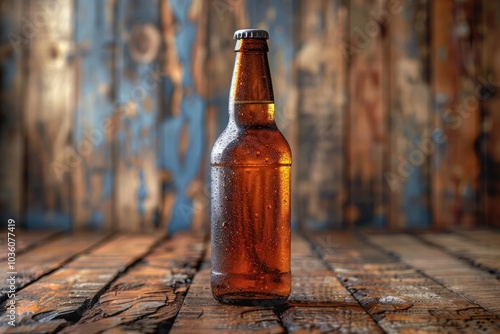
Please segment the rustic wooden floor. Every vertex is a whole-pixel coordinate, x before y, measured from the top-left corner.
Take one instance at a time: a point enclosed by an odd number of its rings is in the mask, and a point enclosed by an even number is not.
[[[500,332],[500,231],[474,230],[468,232],[400,234],[330,232],[305,236],[294,235],[292,249],[293,288],[289,300],[285,305],[275,306],[270,302],[248,307],[220,305],[212,298],[209,285],[210,259],[208,240],[201,235],[179,234],[167,239],[159,235],[136,235],[81,233],[70,235],[53,232],[18,232],[16,262],[17,277],[16,314],[16,328],[8,325],[5,310],[7,295],[3,287],[1,293],[0,332],[31,333],[117,333],[121,332],[226,333],[253,331],[264,333],[309,332],[425,332]],[[0,280],[5,283],[7,260],[3,252],[0,256]]]

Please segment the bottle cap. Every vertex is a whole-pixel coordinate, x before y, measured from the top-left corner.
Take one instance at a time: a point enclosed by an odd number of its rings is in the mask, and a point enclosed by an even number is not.
[[[249,38],[264,39],[269,39],[269,35],[267,31],[259,29],[240,29],[242,30],[237,30],[234,34],[233,39],[245,39]]]

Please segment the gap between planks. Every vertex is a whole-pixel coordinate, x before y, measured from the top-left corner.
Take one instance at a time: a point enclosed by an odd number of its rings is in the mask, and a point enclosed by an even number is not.
[[[92,248],[97,246],[111,236],[110,234],[101,235],[94,232],[79,232],[81,233],[70,235],[66,235],[56,238],[52,241],[48,240],[44,243],[34,243],[30,249],[16,256],[15,266],[16,276],[16,291],[20,290],[68,263],[78,256]],[[5,282],[8,277],[7,272],[0,273],[0,281]],[[5,291],[0,293],[0,302],[3,302],[7,297],[7,292]],[[7,259],[5,259],[0,262],[0,268],[7,268]]]
[[[343,284],[370,315],[375,318],[377,322],[386,332],[393,333],[404,331],[482,331],[487,330],[494,332],[499,330],[499,320],[495,314],[477,303],[473,302],[417,270],[417,269],[389,254],[386,249],[380,248],[352,234],[341,232],[333,232],[319,235],[309,234],[309,238],[321,256],[334,272],[341,276]]]
[[[150,332],[163,332],[168,331],[183,302],[193,277],[199,268],[207,244],[204,240],[204,236],[185,233],[179,233],[158,245],[153,251],[111,284],[110,288],[100,296],[99,300],[93,307],[86,311],[78,322],[63,329],[62,333],[72,333],[123,332],[145,331]]]
[[[500,300],[500,282],[495,276],[488,272],[471,265],[469,262],[451,255],[439,248],[426,244],[415,237],[408,234],[392,234],[390,235],[365,235],[368,241],[384,250],[393,254],[409,265],[413,267],[457,294],[497,315],[500,313],[500,305],[497,301]]]
[[[158,235],[119,235],[88,253],[80,256],[65,266],[31,284],[18,292],[16,296],[16,309],[17,315],[16,322],[19,326],[7,328],[2,324],[0,328],[8,332],[25,333],[34,332],[50,332],[57,331],[69,321],[79,320],[84,310],[93,306],[99,297],[120,274],[124,272],[152,250],[164,236]],[[1,312],[0,317],[5,317],[5,312]]]
[[[425,243],[440,249],[450,255],[466,261],[472,266],[486,271],[495,275],[498,280],[500,277],[500,235],[496,236],[498,244],[494,245],[486,242],[482,244],[463,236],[452,233],[445,233],[441,234],[431,233],[420,233],[416,234],[411,234]]]
[[[60,237],[63,232],[62,230],[46,231],[19,230],[14,230],[16,245],[16,257],[30,250],[35,247],[39,246],[46,242],[55,238]],[[7,241],[7,231],[1,234],[2,241],[5,240]],[[7,253],[3,254],[0,254],[0,261],[7,259]]]

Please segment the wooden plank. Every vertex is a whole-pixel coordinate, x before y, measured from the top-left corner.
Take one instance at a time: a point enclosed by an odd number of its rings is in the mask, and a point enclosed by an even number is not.
[[[500,184],[500,115],[498,111],[500,108],[500,95],[498,92],[500,88],[500,43],[497,42],[500,38],[500,2],[493,1],[481,0],[482,14],[481,20],[482,24],[482,44],[480,47],[481,69],[478,78],[480,90],[479,99],[481,100],[482,116],[482,122],[481,127],[483,131],[477,143],[478,150],[481,155],[481,171],[482,201],[484,214],[483,219],[484,224],[491,226],[500,226]]]
[[[348,104],[346,138],[345,144],[347,167],[346,174],[347,202],[345,210],[345,221],[348,226],[367,225],[374,227],[385,227],[387,223],[387,188],[383,177],[388,146],[387,101],[388,93],[387,67],[388,49],[387,45],[388,37],[387,31],[394,20],[392,15],[402,15],[398,13],[392,14],[389,10],[389,2],[384,1],[364,2],[349,1],[347,39],[345,54],[348,65]]]
[[[351,234],[331,233],[311,236],[312,242],[316,245],[316,249],[333,271],[341,278],[344,285],[384,330],[389,333],[412,332],[428,332],[487,331],[494,332],[499,330],[500,322],[494,312],[489,312],[479,305],[466,299],[455,293],[401,261]],[[391,240],[392,236],[376,236],[385,239]],[[421,251],[414,250],[415,254],[423,255]]]
[[[497,244],[495,248],[487,245],[482,245],[461,236],[453,234],[419,234],[418,236],[424,240],[442,249],[455,256],[466,260],[474,265],[487,270],[495,274],[500,278],[500,235],[497,235]]]
[[[34,231],[15,229],[14,233],[16,236],[16,256],[20,255],[26,251],[32,248],[44,243],[53,238],[61,233],[61,231]],[[4,230],[0,237],[2,241],[7,239],[7,230]],[[3,260],[7,258],[7,254],[3,252],[0,256],[0,260]]]
[[[205,69],[208,9],[214,3],[201,0],[186,2],[163,0],[161,4],[161,16],[163,51],[161,60],[162,72],[161,80],[162,112],[159,116],[158,131],[159,146],[158,151],[158,165],[162,173],[162,200],[163,206],[161,215],[160,228],[164,229],[168,226],[169,233],[189,228],[191,225],[198,229],[207,226],[209,196],[206,164],[209,153],[206,140],[206,126],[213,126],[213,118],[206,124],[206,113],[207,83]]]
[[[318,258],[313,255],[308,243],[302,237],[295,235],[292,240],[292,291],[286,306],[280,316],[283,324],[288,332],[331,332],[378,333],[382,331],[370,315],[363,309],[342,284],[337,276],[328,269]]]
[[[25,218],[23,223],[26,228],[53,228],[70,229],[72,224],[71,215],[72,197],[70,175],[64,172],[78,164],[79,156],[74,154],[70,145],[74,102],[74,70],[75,66],[71,54],[73,50],[73,1],[51,1],[30,1],[24,2],[27,6],[25,23],[33,32],[28,40],[27,68],[28,74],[24,100],[23,125],[26,146],[25,155],[25,181],[26,190],[24,198]]]
[[[154,229],[159,200],[159,188],[156,158],[156,124],[158,116],[158,90],[159,84],[157,58],[160,45],[159,20],[159,0],[126,0],[116,2],[116,30],[121,33],[117,34],[116,66],[114,84],[117,108],[113,120],[117,122],[117,134],[114,160],[116,158],[115,179],[113,186],[118,229],[133,231],[150,230]],[[163,146],[169,142],[161,142]]]
[[[0,5],[0,19],[2,23],[0,30],[0,70],[2,74],[2,79],[0,83],[0,156],[5,157],[0,164],[0,183],[3,187],[0,191],[0,226],[7,227],[7,219],[19,219],[21,211],[23,157],[23,135],[21,127],[23,76],[23,60],[25,53],[26,38],[22,33],[21,19],[25,2],[13,0],[1,0]]]
[[[183,304],[171,329],[171,333],[211,333],[215,332],[222,333],[249,332],[282,333],[286,332],[280,324],[280,320],[270,304],[251,306],[238,306],[222,304],[216,301],[213,296],[210,287],[210,248],[205,255],[205,260],[200,269],[194,278]]]
[[[390,37],[390,51],[389,86],[390,96],[389,111],[390,119],[389,148],[387,170],[384,174],[389,188],[389,217],[388,226],[395,229],[404,228],[426,227],[431,225],[428,193],[429,187],[428,148],[433,142],[433,135],[430,130],[430,95],[428,79],[428,48],[427,41],[429,21],[427,0],[390,2],[395,13],[388,28]]]
[[[44,244],[20,255],[16,254],[16,263],[15,270],[8,270],[17,272],[16,279],[16,289],[19,290],[43,276],[60,267],[74,258],[97,244],[106,238],[107,234],[87,233],[80,233],[76,235],[67,235],[50,242]],[[4,282],[9,276],[7,272],[0,273],[0,281]],[[7,292],[3,290],[0,294],[0,300],[4,301],[7,297]],[[8,268],[7,259],[0,261],[1,268]]]
[[[74,186],[73,191],[74,199],[73,226],[77,228],[88,227],[111,229],[114,220],[113,211],[113,189],[114,183],[112,153],[112,144],[115,134],[115,129],[110,126],[114,113],[113,70],[114,40],[115,36],[113,19],[115,12],[114,0],[96,1],[75,0],[75,24],[74,35],[76,58],[76,100],[74,112],[74,122],[73,143],[75,152],[80,155],[80,161],[71,172]]]
[[[498,301],[500,297],[500,283],[495,276],[482,270],[473,267],[465,261],[448,254],[441,250],[424,244],[411,236],[398,234],[387,236],[382,235],[376,236],[369,236],[370,241],[401,258],[402,261],[410,265],[454,292],[494,314],[498,314],[500,310],[500,305]]]
[[[207,244],[202,235],[197,236],[190,234],[176,234],[174,237],[162,243],[149,255],[143,258],[141,262],[127,271],[125,275],[117,279],[105,293],[100,296],[99,300],[91,309],[87,310],[76,324],[66,327],[61,333],[82,333],[112,331],[119,332],[137,331],[150,332],[168,331],[183,302],[191,281],[201,260]]]
[[[432,158],[432,202],[434,207],[433,214],[433,225],[439,228],[444,228],[454,225],[471,226],[475,224],[477,212],[476,204],[477,182],[479,175],[479,160],[476,153],[475,143],[479,133],[479,101],[475,94],[477,63],[475,39],[473,38],[474,28],[473,16],[475,8],[473,0],[460,1],[447,0],[432,2],[432,15],[433,37],[431,58],[432,64],[432,74],[433,104],[435,108],[434,130],[443,132],[443,140],[439,144]]]
[[[113,281],[116,277],[139,259],[145,255],[158,240],[160,236],[143,236],[121,235],[87,254],[79,257],[64,267],[44,277],[20,291],[16,295],[16,323],[20,325],[15,328],[21,331],[23,326],[31,326],[35,323],[41,324],[47,328],[59,328],[61,318],[70,321],[77,321],[85,309],[92,307],[96,300],[96,296],[100,295],[109,283]],[[3,330],[8,324],[2,323],[0,328]],[[5,318],[5,312],[1,312],[0,316]]]
[[[467,230],[463,231],[455,230],[453,232],[475,241],[481,244],[491,247],[500,248],[500,234],[498,230]]]
[[[342,179],[344,171],[343,162],[344,157],[343,146],[344,127],[346,106],[345,70],[345,62],[342,42],[345,35],[346,8],[337,1],[299,1],[296,40],[298,44],[294,61],[297,89],[297,108],[295,121],[298,125],[298,151],[294,159],[297,178],[295,192],[301,194],[296,198],[300,220],[304,228],[340,227],[343,219],[342,211],[345,195]]]

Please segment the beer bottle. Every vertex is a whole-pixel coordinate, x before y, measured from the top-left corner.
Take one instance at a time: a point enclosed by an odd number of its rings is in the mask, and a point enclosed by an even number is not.
[[[291,287],[290,256],[291,184],[291,150],[286,140],[277,127],[274,115],[274,99],[270,71],[267,56],[268,46],[266,41],[269,37],[267,31],[254,29],[237,30],[234,35],[236,56],[229,96],[229,123],[214,145],[211,155],[211,257],[212,264],[211,285],[214,298],[223,303],[246,305],[263,305],[262,302],[282,303],[288,298]]]

